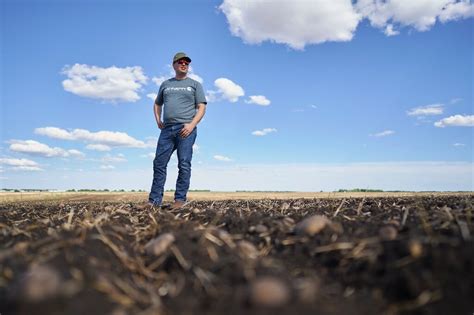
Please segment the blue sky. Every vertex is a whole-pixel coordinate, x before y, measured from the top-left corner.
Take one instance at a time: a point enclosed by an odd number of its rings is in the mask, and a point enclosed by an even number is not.
[[[1,114],[0,171],[1,187],[65,189],[75,188],[150,189],[153,156],[159,134],[152,112],[153,100],[163,79],[171,77],[171,58],[177,51],[184,51],[193,59],[191,77],[201,81],[209,99],[206,116],[199,125],[193,160],[192,189],[333,191],[342,188],[378,188],[388,190],[474,190],[473,143],[473,24],[474,6],[471,1],[439,0],[408,1],[404,0],[312,1],[244,1],[240,0],[198,1],[23,1],[3,0],[1,4]],[[166,189],[173,188],[176,175],[176,160],[172,157]]]

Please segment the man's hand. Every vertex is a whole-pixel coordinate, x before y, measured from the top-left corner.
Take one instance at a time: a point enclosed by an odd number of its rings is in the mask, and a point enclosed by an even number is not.
[[[184,126],[179,133],[182,138],[185,138],[190,135],[193,130],[194,130],[195,127],[196,126],[190,123],[186,123],[188,124],[184,124]]]
[[[163,129],[164,127],[164,123],[160,120],[157,121],[157,122],[159,129]]]

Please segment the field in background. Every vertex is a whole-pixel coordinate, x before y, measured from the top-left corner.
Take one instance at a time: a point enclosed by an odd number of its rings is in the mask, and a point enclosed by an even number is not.
[[[376,197],[396,197],[427,196],[441,196],[445,195],[458,196],[466,196],[473,195],[474,192],[188,192],[188,198],[190,201],[225,200],[245,200],[268,199],[288,199],[311,198],[353,198]],[[123,202],[127,201],[134,202],[147,201],[148,193],[144,192],[18,192],[12,193],[10,192],[0,193],[0,202],[30,201],[53,200],[76,201],[86,201]],[[165,192],[165,203],[173,200],[173,192]]]

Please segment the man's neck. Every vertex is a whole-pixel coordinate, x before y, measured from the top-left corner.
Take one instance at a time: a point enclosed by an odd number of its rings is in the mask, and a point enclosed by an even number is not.
[[[187,75],[186,74],[182,75],[180,75],[176,74],[175,79],[179,80],[183,80],[187,78]]]

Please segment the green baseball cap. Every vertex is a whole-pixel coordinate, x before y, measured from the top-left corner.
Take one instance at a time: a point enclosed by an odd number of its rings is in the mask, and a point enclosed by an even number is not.
[[[184,59],[188,61],[189,62],[191,62],[191,59],[183,52],[179,52],[177,53],[176,53],[173,59],[173,63],[174,63],[179,60],[182,59]]]

